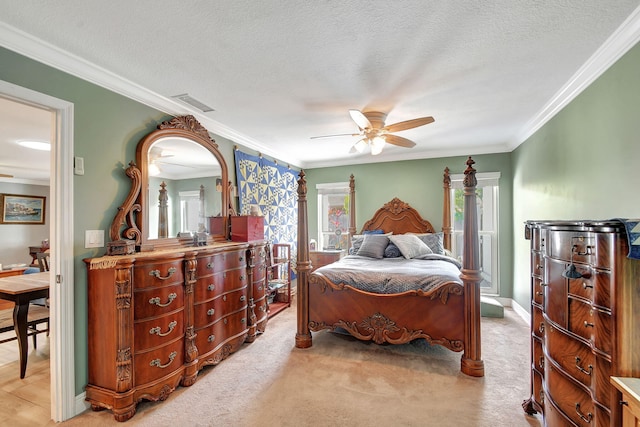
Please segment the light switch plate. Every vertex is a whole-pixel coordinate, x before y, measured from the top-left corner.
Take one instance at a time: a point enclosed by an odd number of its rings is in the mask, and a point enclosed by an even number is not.
[[[104,247],[104,230],[85,230],[85,248],[99,248]]]
[[[77,175],[84,175],[84,158],[80,157],[74,157],[74,173]]]

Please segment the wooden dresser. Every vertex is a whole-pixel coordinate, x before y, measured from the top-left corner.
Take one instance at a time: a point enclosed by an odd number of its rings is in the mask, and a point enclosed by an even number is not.
[[[640,370],[640,261],[627,259],[628,246],[624,226],[616,221],[528,221],[526,225],[526,237],[531,243],[531,397],[522,404],[528,414],[542,412],[546,426],[621,426],[622,413],[616,391],[609,381],[611,376],[639,376]],[[562,276],[572,261],[581,277],[569,278]]]
[[[223,243],[202,247],[182,248],[120,256],[109,256],[85,260],[88,270],[88,384],[86,388],[86,398],[95,410],[107,408],[112,411],[116,420],[125,421],[133,416],[139,400],[164,400],[178,385],[189,386],[195,382],[199,371],[203,366],[218,364],[247,341],[253,341],[258,331],[266,327],[266,309],[259,310],[265,305],[265,243]]]

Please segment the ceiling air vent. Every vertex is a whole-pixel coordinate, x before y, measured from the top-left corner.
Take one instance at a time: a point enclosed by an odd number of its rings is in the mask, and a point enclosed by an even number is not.
[[[209,112],[214,111],[214,109],[195,99],[188,94],[182,94],[173,96],[171,97],[192,106],[204,112]]]

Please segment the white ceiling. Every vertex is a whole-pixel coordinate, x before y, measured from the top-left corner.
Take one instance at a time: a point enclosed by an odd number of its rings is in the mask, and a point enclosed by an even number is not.
[[[50,3],[0,0],[0,44],[6,47],[126,95],[173,115],[193,113],[208,130],[290,164],[307,168],[335,165],[511,151],[640,39],[640,0],[573,0],[553,1],[507,0],[464,1],[406,0],[274,1],[224,0],[214,1],[120,0],[110,1],[62,0]],[[357,127],[349,117],[348,109],[388,112],[387,124],[432,115],[436,123],[397,134],[418,143],[412,150],[387,145],[380,156],[348,153],[356,138],[348,137],[310,140],[311,136],[357,132]],[[213,108],[214,112],[202,113],[170,97],[186,93]]]

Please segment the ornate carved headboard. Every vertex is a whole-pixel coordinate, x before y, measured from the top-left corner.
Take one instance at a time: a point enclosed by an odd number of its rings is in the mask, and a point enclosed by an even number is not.
[[[365,231],[382,230],[386,233],[393,232],[393,234],[414,233],[435,233],[435,230],[430,222],[422,218],[418,212],[407,203],[397,198],[393,198],[390,202],[385,203],[381,208],[377,210],[371,219],[366,222],[362,228],[361,233]]]

